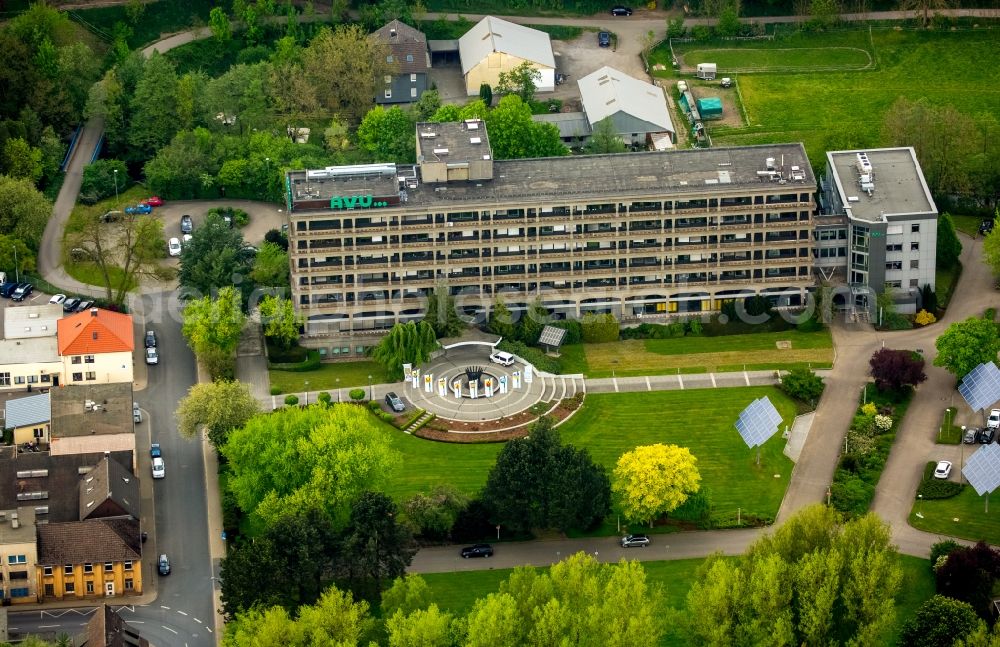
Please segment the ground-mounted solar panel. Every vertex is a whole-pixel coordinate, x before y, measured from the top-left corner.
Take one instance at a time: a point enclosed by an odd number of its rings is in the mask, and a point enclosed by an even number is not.
[[[975,451],[965,464],[961,472],[979,495],[987,494],[995,490],[1000,484],[1000,444],[988,444]]]
[[[567,331],[565,329],[549,325],[545,325],[539,338],[539,344],[553,348],[558,348],[563,342]]]
[[[782,420],[781,416],[767,397],[764,397],[754,401],[743,410],[735,424],[738,431],[748,447],[758,447],[762,445],[777,432]]]
[[[976,367],[965,376],[957,389],[970,407],[975,411],[979,411],[989,407],[1000,399],[1000,369],[992,362],[986,362]]]

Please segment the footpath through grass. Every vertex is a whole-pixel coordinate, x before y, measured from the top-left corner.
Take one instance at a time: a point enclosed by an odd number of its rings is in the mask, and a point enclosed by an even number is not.
[[[500,583],[508,578],[513,569],[427,574],[421,575],[427,583],[430,591],[430,601],[437,604],[443,611],[461,616],[471,610],[476,600],[498,590]],[[920,605],[934,595],[934,580],[928,560],[902,555],[898,558],[903,571],[903,580],[896,604],[896,617],[894,625],[882,638],[881,644],[891,645],[897,643],[902,626],[913,614]],[[695,580],[696,571],[703,559],[642,562],[649,584],[660,586],[663,594],[663,616],[667,615],[670,609],[683,609],[687,593]],[[658,644],[664,647],[683,647],[689,644],[686,636],[675,626],[668,626],[667,632]]]
[[[732,371],[789,369],[799,367],[830,368],[834,357],[832,339],[828,330],[804,333],[796,330],[787,331],[723,336],[689,336],[665,339],[629,340],[607,343],[566,346],[560,349],[563,373],[581,372],[592,378],[619,376],[630,376]]]

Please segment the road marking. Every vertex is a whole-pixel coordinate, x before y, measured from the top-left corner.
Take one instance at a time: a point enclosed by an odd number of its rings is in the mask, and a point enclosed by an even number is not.
[[[716,380],[714,373],[710,373],[710,375],[712,383],[713,388],[715,388],[717,387]]]
[[[647,376],[646,375],[645,379],[648,391],[652,391],[652,389],[649,377]]]
[[[179,633],[175,630],[171,628],[164,625],[161,625],[162,628],[171,632],[175,634],[175,635],[179,635]]]
[[[200,624],[202,624],[202,621],[196,617],[193,618],[193,619]]]
[[[617,379],[613,377],[613,381],[614,389],[616,393],[619,392],[619,388],[618,386]]]
[[[177,612],[182,615],[187,616],[189,615],[185,612],[178,610]]]
[[[745,371],[744,370],[744,374],[746,385],[749,386],[751,385],[749,376],[747,372]]]
[[[165,606],[161,605],[161,608],[166,610],[170,610],[170,607]]]
[[[210,633],[214,633],[212,629],[206,626],[207,631]]]
[[[56,628],[62,626],[59,624],[54,624],[52,625],[39,625],[38,627],[39,629]]]
[[[680,389],[684,390],[684,383],[680,373],[678,371],[677,376],[677,378],[679,383]]]

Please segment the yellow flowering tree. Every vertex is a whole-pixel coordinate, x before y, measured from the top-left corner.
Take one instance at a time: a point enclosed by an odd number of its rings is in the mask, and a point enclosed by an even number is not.
[[[689,496],[699,491],[701,478],[696,465],[697,460],[687,448],[674,445],[655,444],[636,448],[624,454],[618,459],[613,475],[612,490],[621,514],[630,521],[651,523],[655,519],[674,510],[686,501]]]

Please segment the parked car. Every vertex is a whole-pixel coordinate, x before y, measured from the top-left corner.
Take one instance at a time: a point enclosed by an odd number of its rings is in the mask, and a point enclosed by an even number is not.
[[[161,576],[165,576],[170,574],[171,570],[171,566],[168,558],[166,554],[161,554],[158,559],[158,571]]]
[[[144,347],[147,348],[157,348],[157,340],[155,331],[148,330],[145,332]]]
[[[4,282],[0,287],[0,296],[6,298],[10,298],[15,289],[19,286],[19,283],[13,282]]]
[[[994,219],[983,219],[979,228],[979,234],[986,235],[991,233],[994,227]]]
[[[174,257],[179,257],[182,250],[180,240],[175,237],[171,237],[168,242],[168,250],[169,256]]]
[[[506,366],[510,366],[514,364],[515,360],[514,356],[508,352],[498,351],[490,355],[491,362]]]
[[[157,457],[152,459],[151,469],[152,471],[152,477],[155,479],[160,479],[165,478],[165,465],[162,457]]]
[[[720,84],[722,88],[731,88],[732,86],[732,79],[729,77],[723,77],[721,80]]]
[[[151,458],[162,458],[161,447],[159,443],[152,443],[150,451]]]
[[[186,245],[194,238],[191,234],[183,234],[181,239],[182,247]]]
[[[192,219],[190,215],[186,214],[182,216],[180,223],[180,229],[182,234],[190,234],[193,230],[193,223]]]
[[[22,301],[33,292],[34,288],[32,284],[26,282],[21,284],[11,293],[11,299],[14,301]]]
[[[981,444],[989,444],[993,442],[996,433],[996,429],[988,428],[980,430],[977,440]]]
[[[63,303],[63,311],[66,313],[73,312],[77,305],[81,302],[80,299],[73,297],[68,297]]]
[[[620,540],[621,547],[645,547],[650,544],[650,540],[648,536],[639,534],[634,535],[627,535]]]
[[[975,443],[977,435],[979,430],[973,427],[970,427],[965,430],[963,440],[964,444],[971,444]]]
[[[158,365],[158,353],[156,348],[146,348],[145,353],[145,361],[147,365]]]
[[[141,203],[154,207],[158,207],[163,205],[164,203],[163,199],[158,196],[151,196]]]
[[[103,214],[101,218],[102,222],[107,223],[120,221],[124,215],[122,211],[115,210],[111,210]]]
[[[142,422],[142,413],[137,402],[133,402],[133,417],[134,423],[138,424]]]
[[[94,302],[89,300],[82,301],[75,307],[75,312],[82,312],[87,310],[93,306]]]
[[[952,469],[952,463],[949,461],[939,461],[936,466],[934,472],[934,478],[941,479],[947,479],[949,476]]]
[[[495,553],[491,544],[477,544],[472,546],[466,547],[461,550],[461,555],[463,558],[482,557],[490,557]]]
[[[633,12],[631,8],[624,6],[619,5],[611,8],[611,15],[616,16],[631,16]]]
[[[144,215],[152,213],[152,207],[147,204],[137,204],[139,205],[130,206],[125,208],[125,213],[131,215]]]
[[[66,295],[59,293],[61,294],[56,294],[51,297],[48,304],[53,304],[60,305],[64,303],[66,299]]]
[[[598,34],[598,43],[600,47],[605,48],[610,47],[611,43],[611,33],[604,31],[600,31]]]
[[[987,428],[992,429],[996,429],[1000,428],[1000,409],[992,409],[987,420]]]
[[[405,405],[401,399],[393,392],[388,392],[385,397],[385,401],[391,410],[397,412],[401,412],[405,410]]]

